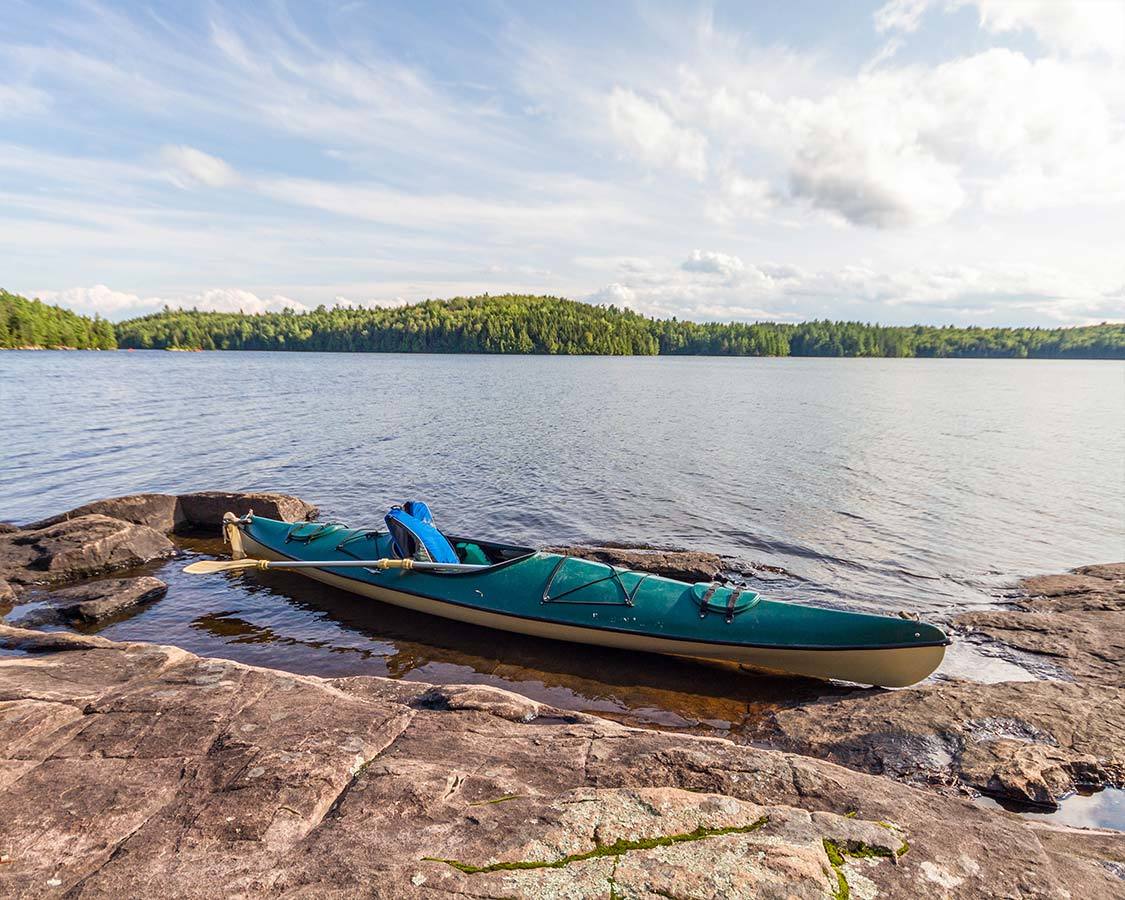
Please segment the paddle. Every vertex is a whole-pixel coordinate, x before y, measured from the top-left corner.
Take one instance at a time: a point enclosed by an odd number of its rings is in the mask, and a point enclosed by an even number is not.
[[[183,571],[192,574],[211,574],[219,572],[257,569],[322,568],[361,567],[370,569],[435,570],[471,571],[489,568],[485,565],[457,564],[415,561],[411,559],[395,559],[328,561],[273,561],[261,559],[247,558],[239,560],[204,560],[193,563],[185,567]]]

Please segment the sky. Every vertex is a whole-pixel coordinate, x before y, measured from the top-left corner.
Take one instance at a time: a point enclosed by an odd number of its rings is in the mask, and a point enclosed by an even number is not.
[[[0,42],[0,287],[117,321],[167,305],[248,312],[338,304],[386,305],[477,293],[543,293],[688,319],[794,321],[823,317],[899,324],[1066,325],[1125,319],[1125,3],[1120,0],[892,0],[865,4],[779,0],[709,4],[484,2],[99,3],[4,0]]]

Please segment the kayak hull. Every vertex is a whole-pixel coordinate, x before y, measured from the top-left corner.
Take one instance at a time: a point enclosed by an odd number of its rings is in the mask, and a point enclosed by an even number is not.
[[[922,645],[874,645],[845,647],[760,645],[741,640],[696,639],[682,634],[660,634],[621,630],[596,624],[597,610],[588,621],[560,621],[468,604],[420,591],[413,584],[428,576],[398,573],[392,578],[354,576],[370,570],[304,568],[293,571],[359,596],[424,613],[488,628],[537,637],[636,651],[731,662],[764,671],[824,679],[835,679],[889,687],[907,686],[925,678],[941,664],[948,639],[934,626],[910,623],[910,628],[925,628],[934,631]],[[299,559],[311,555],[277,543],[274,533],[256,534],[252,525],[240,527],[245,551],[252,557],[277,561]],[[820,613],[828,623],[843,616],[870,620],[887,618],[766,601],[775,607]],[[466,579],[458,592],[463,595],[485,594],[472,586],[479,579]],[[692,586],[651,576],[666,591],[671,584],[682,593]]]

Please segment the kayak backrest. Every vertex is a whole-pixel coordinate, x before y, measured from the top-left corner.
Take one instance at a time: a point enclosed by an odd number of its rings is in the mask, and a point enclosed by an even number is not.
[[[409,500],[403,503],[402,508],[409,514],[425,524],[436,528],[432,512],[426,503],[422,501]]]
[[[755,606],[761,598],[757,592],[736,586],[726,586],[713,583],[700,582],[693,585],[691,591],[693,598],[700,610],[700,616],[703,617],[712,612],[724,615],[729,623],[735,616]]]
[[[432,523],[432,516],[429,522],[423,521],[397,505],[391,509],[384,518],[392,539],[393,552],[401,558],[406,558],[443,563],[459,563],[460,559],[451,544]]]

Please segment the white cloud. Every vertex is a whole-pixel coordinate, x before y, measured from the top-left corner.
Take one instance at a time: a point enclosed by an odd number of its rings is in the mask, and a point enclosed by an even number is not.
[[[103,284],[97,284],[91,287],[79,287],[56,291],[39,291],[33,295],[47,303],[61,306],[86,315],[99,314],[104,317],[116,318],[144,307],[146,303],[138,295],[126,292],[116,291]]]
[[[234,169],[223,160],[192,147],[183,145],[167,145],[162,148],[160,154],[164,163],[170,167],[169,176],[178,187],[190,187],[200,184],[209,187],[223,187],[232,185],[238,181],[238,176]]]
[[[586,297],[587,302],[598,304],[609,304],[631,306],[636,299],[636,292],[631,288],[619,283],[612,283]]]
[[[682,79],[674,105],[682,118],[678,125],[705,131],[716,155],[733,159],[758,155],[757,172],[773,173],[774,181],[727,166],[719,182],[709,181],[706,209],[719,223],[775,209],[784,198],[833,214],[852,224],[885,228],[942,223],[967,206],[1005,212],[1065,206],[1119,203],[1125,194],[1125,96],[1087,67],[1051,58],[1032,60],[1013,50],[994,49],[935,66],[881,67],[796,96],[774,96],[756,72],[744,84],[720,72],[713,82],[697,71]]]
[[[86,315],[98,314],[106,318],[118,320],[159,310],[165,306],[206,311],[258,313],[289,308],[299,311],[310,308],[291,298],[278,294],[263,298],[250,291],[233,288],[214,288],[170,297],[150,296],[143,297],[138,294],[114,290],[103,284],[98,284],[91,287],[77,287],[56,291],[39,291],[33,295],[45,302],[65,307]]]
[[[591,186],[577,178],[557,191],[543,191],[546,195],[522,202],[493,200],[462,193],[429,194],[388,188],[377,184],[354,182],[345,183],[299,178],[255,180],[253,188],[267,197],[354,218],[398,226],[444,228],[466,225],[479,229],[508,231],[514,234],[534,234],[540,238],[553,234],[569,235],[584,225],[595,223],[637,223],[640,217],[619,203],[609,190],[599,196],[575,196],[576,190],[584,195]]]
[[[922,16],[928,6],[932,5],[932,0],[891,0],[875,12],[874,17],[876,29],[881,33],[888,31],[896,31],[913,32],[917,30]]]
[[[746,267],[742,260],[737,256],[717,252],[695,249],[680,266],[684,271],[715,274],[727,279],[734,279],[746,272]]]
[[[727,224],[742,218],[762,219],[779,204],[779,195],[767,180],[749,177],[734,171],[728,171],[721,178],[718,189],[708,198],[707,209],[708,215],[717,222]]]
[[[271,311],[279,311],[287,307],[298,311],[308,309],[306,305],[286,296],[275,294],[268,297],[261,297],[250,291],[232,288],[214,288],[166,303],[183,308],[196,308],[209,311],[257,313]]]
[[[680,125],[659,105],[643,98],[631,90],[618,87],[608,97],[608,117],[613,134],[641,161],[653,166],[669,166],[699,181],[707,175],[707,139],[697,131]]]
[[[961,0],[961,4],[972,2],[979,10],[981,25],[993,32],[1032,30],[1044,44],[1053,49],[1076,54],[1105,53],[1118,57],[1125,57],[1125,5],[1117,0],[1005,0]]]
[[[47,110],[50,103],[50,97],[46,92],[27,85],[0,84],[0,120],[17,118],[41,113]]]
[[[820,271],[810,271],[789,263],[748,263],[736,257],[696,250],[678,269],[652,267],[646,276],[610,285],[590,296],[608,299],[647,314],[695,319],[798,320],[817,317],[856,318],[847,310],[877,305],[902,323],[940,320],[1017,322],[1031,315],[1061,326],[1125,319],[1125,309],[1111,291],[1091,280],[1077,280],[1069,273],[1044,265],[998,266],[988,269],[965,265],[881,270],[860,262]],[[722,276],[718,278],[698,278],[702,274]]]
[[[1045,46],[1054,51],[1077,55],[1104,54],[1120,58],[1125,56],[1125,5],[1117,0],[943,0],[891,0],[874,13],[875,26],[879,32],[898,31],[909,33],[916,31],[927,8],[938,5],[949,11],[972,5],[978,11],[980,26],[993,33],[1032,31]]]

